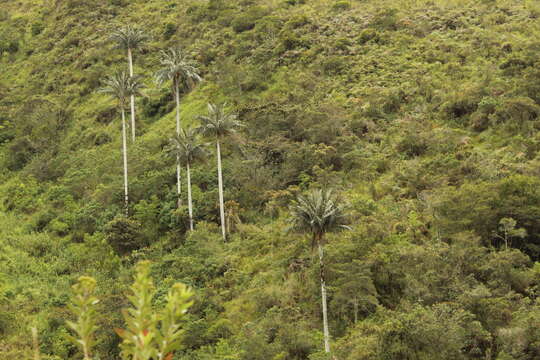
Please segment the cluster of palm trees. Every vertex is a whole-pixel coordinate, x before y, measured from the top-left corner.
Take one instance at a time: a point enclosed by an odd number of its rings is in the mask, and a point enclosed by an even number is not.
[[[178,201],[177,206],[181,207],[181,165],[186,166],[189,224],[190,230],[194,230],[193,208],[191,186],[191,166],[196,162],[204,159],[207,154],[204,143],[200,142],[199,135],[210,137],[216,140],[216,147],[220,212],[220,219],[223,239],[226,240],[226,233],[221,154],[220,146],[223,138],[235,132],[242,124],[237,120],[236,115],[227,113],[225,104],[220,105],[208,104],[208,114],[198,118],[202,124],[199,128],[186,129],[182,128],[180,118],[180,91],[191,89],[202,80],[197,64],[178,47],[161,52],[160,67],[155,76],[156,81],[159,85],[170,81],[176,105],[176,134],[171,138],[168,153],[176,159],[176,180]],[[116,73],[105,80],[104,86],[100,91],[110,95],[116,99],[122,122],[122,149],[124,173],[124,200],[125,216],[129,215],[128,168],[127,151],[127,129],[125,115],[129,97],[130,103],[132,141],[135,141],[136,128],[135,109],[135,97],[141,95],[142,86],[141,78],[133,73],[133,50],[140,49],[148,38],[142,30],[130,26],[126,26],[114,30],[110,36],[110,40],[114,42],[116,48],[125,50],[127,54],[129,74],[124,71]]]
[[[170,81],[176,105],[176,134],[171,138],[167,153],[176,160],[176,175],[178,206],[181,207],[181,165],[186,167],[188,202],[189,227],[192,231],[194,227],[191,185],[191,168],[193,164],[206,158],[208,154],[206,144],[200,141],[201,136],[215,140],[216,150],[220,212],[220,220],[223,239],[227,237],[226,231],[221,156],[221,145],[224,138],[231,135],[242,126],[235,115],[226,112],[226,104],[218,105],[208,104],[207,115],[197,117],[201,125],[196,128],[182,128],[180,118],[180,91],[191,89],[202,80],[196,63],[179,48],[162,51],[160,60],[161,68],[156,74],[156,81],[159,85]],[[299,196],[297,200],[291,207],[293,228],[312,234],[313,246],[317,246],[319,258],[323,321],[324,343],[325,351],[330,353],[330,339],[327,309],[327,297],[324,268],[324,246],[326,233],[345,227],[345,218],[343,209],[331,191],[315,190],[304,196]],[[124,170],[125,213],[128,217],[128,173],[126,127],[125,114],[129,98],[130,102],[132,141],[135,141],[135,97],[141,95],[142,84],[139,77],[133,74],[133,51],[140,48],[147,38],[143,31],[129,26],[115,30],[110,37],[115,43],[116,47],[127,51],[129,74],[121,71],[105,80],[105,87],[100,90],[110,95],[117,100],[122,122],[122,147]]]

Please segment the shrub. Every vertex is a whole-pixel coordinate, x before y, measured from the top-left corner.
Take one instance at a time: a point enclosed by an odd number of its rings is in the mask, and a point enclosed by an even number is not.
[[[337,75],[341,73],[346,66],[346,61],[342,58],[338,56],[330,56],[323,60],[321,66],[322,64],[322,71],[327,75]]]
[[[387,8],[386,9],[380,10],[373,18],[370,24],[373,27],[380,30],[397,30],[397,24],[398,20],[397,15],[397,9]]]
[[[33,36],[37,36],[38,35],[43,31],[44,27],[43,23],[39,22],[36,22],[31,25],[31,33]]]
[[[372,40],[376,43],[380,38],[378,33],[375,29],[371,28],[367,28],[363,30],[362,31],[357,39],[358,44],[362,45]]]
[[[163,37],[165,40],[169,40],[176,32],[177,28],[175,24],[171,23],[166,23],[168,24],[165,24],[163,32]]]
[[[296,29],[306,25],[310,23],[310,22],[309,18],[305,15],[297,15],[292,17],[286,22],[285,27],[288,29]]]
[[[339,38],[338,40],[337,38],[335,45],[336,49],[344,51],[348,49],[348,47],[352,45],[352,44],[349,39],[345,38]]]
[[[231,24],[233,29],[237,33],[239,33],[253,29],[255,26],[258,19],[262,18],[267,12],[265,8],[259,7],[253,7],[246,12],[239,15],[233,20]]]
[[[287,5],[292,5],[290,6],[305,4],[306,2],[306,0],[286,0],[283,2]]]
[[[126,254],[131,251],[136,250],[144,246],[141,234],[140,233],[140,223],[139,223],[124,216],[118,216],[106,224],[104,231],[106,235],[107,242],[120,254]]]
[[[332,9],[338,11],[342,11],[349,10],[351,7],[351,3],[348,1],[338,1],[332,5]]]

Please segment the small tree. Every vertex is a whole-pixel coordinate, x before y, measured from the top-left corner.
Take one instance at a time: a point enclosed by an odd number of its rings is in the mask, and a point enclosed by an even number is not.
[[[325,352],[330,353],[330,339],[328,323],[326,286],[325,282],[324,261],[324,245],[326,233],[340,229],[348,228],[345,224],[345,217],[342,206],[339,205],[337,199],[333,197],[331,190],[324,191],[319,189],[312,191],[304,196],[300,195],[290,209],[292,215],[290,220],[294,228],[298,230],[311,233],[312,237],[312,247],[317,246],[318,248],[320,268],[320,278],[322,302],[324,341]]]
[[[243,124],[237,120],[237,116],[233,114],[228,114],[225,109],[226,104],[218,105],[208,104],[208,114],[205,116],[200,116],[201,125],[198,131],[199,131],[206,136],[213,137],[216,141],[217,164],[218,170],[218,183],[220,210],[220,216],[223,240],[226,241],[226,230],[224,205],[223,184],[222,174],[221,153],[220,142],[226,137],[235,133],[238,128],[243,126]]]
[[[508,249],[508,246],[512,238],[519,238],[524,239],[527,235],[527,231],[523,228],[516,228],[517,222],[512,218],[502,218],[499,222],[499,232],[494,234],[496,235],[494,236],[504,241],[505,245],[505,249]]]
[[[127,51],[128,64],[130,77],[134,77],[133,66],[133,58],[132,54],[133,50],[138,49],[148,40],[148,37],[143,30],[128,25],[113,30],[108,38],[114,42],[116,47]],[[132,141],[135,141],[135,99],[136,93],[130,94],[131,118]]]
[[[191,165],[197,161],[201,161],[204,160],[207,154],[205,148],[206,145],[198,141],[196,131],[192,129],[187,130],[181,129],[178,135],[170,139],[170,146],[167,150],[169,154],[176,158],[179,163],[185,164],[187,177],[188,199],[188,209],[190,226],[190,230],[193,231],[194,227],[192,198],[191,175]]]

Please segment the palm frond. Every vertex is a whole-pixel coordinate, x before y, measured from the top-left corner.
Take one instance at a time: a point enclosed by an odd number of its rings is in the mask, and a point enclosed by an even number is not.
[[[197,130],[205,136],[208,136],[221,138],[232,134],[236,132],[238,128],[245,126],[236,118],[238,117],[234,114],[230,114],[226,112],[226,104],[217,105],[209,103],[207,106],[208,107],[208,111],[207,115],[197,117],[201,123],[201,127]]]
[[[115,44],[115,48],[130,49],[136,49],[141,47],[149,38],[148,36],[142,29],[136,28],[130,25],[126,25],[112,30],[109,36],[109,40]]]
[[[338,201],[333,195],[332,190],[325,190],[320,189],[312,191],[305,195],[300,195],[290,208],[291,214],[290,222],[293,229],[310,232],[315,236],[320,237],[326,233],[332,231],[349,228],[346,224],[347,219],[343,208]]]
[[[128,98],[132,95],[138,96],[143,94],[142,93],[143,86],[140,80],[140,76],[135,76],[131,77],[125,72],[119,72],[107,78],[103,82],[103,87],[97,90],[102,93],[107,94],[114,98],[118,101],[119,106],[123,107],[126,103]]]
[[[192,164],[198,161],[204,161],[207,156],[207,152],[206,150],[207,144],[200,142],[197,136],[197,131],[194,129],[187,129],[189,130],[180,129],[179,134],[171,138],[168,147],[164,150],[168,156],[179,159],[182,164],[188,163]]]
[[[160,85],[170,80],[175,92],[177,86],[181,89],[191,89],[194,85],[202,80],[198,67],[196,62],[183,52],[181,48],[177,47],[161,52],[160,65],[161,63],[161,69],[156,72],[155,77],[156,82]]]

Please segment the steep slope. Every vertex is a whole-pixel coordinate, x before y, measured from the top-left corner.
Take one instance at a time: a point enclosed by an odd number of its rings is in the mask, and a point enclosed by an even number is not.
[[[323,351],[317,262],[307,237],[287,231],[287,207],[297,194],[314,187],[333,187],[349,206],[352,230],[329,236],[327,251],[332,346],[338,359],[534,359],[540,356],[540,304],[536,298],[540,281],[540,164],[538,160],[540,101],[540,8],[537,3],[510,0],[460,1],[362,1],[292,0],[280,1],[98,0],[17,1],[0,5],[0,162],[1,234],[0,358],[17,360],[30,354],[29,325],[39,326],[42,352],[52,359],[79,358],[75,347],[65,337],[69,287],[81,273],[97,277],[102,310],[98,349],[101,359],[115,359],[118,339],[113,333],[134,262],[151,258],[160,302],[170,283],[180,280],[196,288],[197,300],[186,326],[185,349],[177,359],[326,359]],[[224,147],[225,198],[232,231],[229,243],[220,241],[215,156],[195,167],[193,175],[196,231],[187,235],[187,208],[176,209],[174,164],[163,151],[174,131],[174,104],[169,87],[156,87],[152,76],[159,67],[159,51],[180,44],[199,62],[204,82],[182,97],[182,122],[194,126],[209,102],[226,103],[245,125],[239,137],[229,139]],[[134,53],[135,71],[146,79],[146,97],[137,100],[139,136],[129,146],[130,220],[121,218],[123,202],[120,119],[112,101],[98,91],[103,78],[127,67],[125,56],[107,41],[109,29],[128,23],[146,30],[152,39],[142,51]]]

